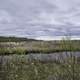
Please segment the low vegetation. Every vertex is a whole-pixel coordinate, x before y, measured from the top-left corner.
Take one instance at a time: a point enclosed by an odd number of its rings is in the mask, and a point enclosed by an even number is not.
[[[79,80],[80,78],[80,58],[72,55],[72,50],[74,54],[75,51],[80,51],[80,41],[78,40],[69,40],[53,41],[40,41],[29,39],[17,38],[11,37],[13,38],[8,37],[7,39],[7,37],[5,38],[1,37],[0,42],[0,80]],[[65,51],[66,55],[67,55],[68,50],[70,53],[70,57],[69,57],[61,62],[60,57],[57,61],[55,60],[52,62],[44,62],[36,60],[32,60],[32,61],[24,57],[25,56],[25,53],[26,54],[33,53],[46,53],[63,52],[61,51]],[[24,56],[22,55],[16,55],[18,54],[24,54],[24,55]],[[6,57],[7,55],[8,57],[8,58]],[[11,55],[12,57],[12,58],[10,57]],[[13,54],[15,55],[12,55]],[[23,57],[20,57],[21,56]]]
[[[56,52],[69,51],[80,51],[80,41],[78,40],[73,40],[71,41],[67,40],[53,41],[40,41],[31,39],[23,38],[9,37],[0,37],[0,55],[4,55],[15,54],[21,54],[36,53],[52,53]]]
[[[9,60],[7,58],[6,63],[4,61],[1,66],[1,63],[0,66],[0,80],[79,80],[80,78],[80,65],[77,60],[74,61],[74,65],[73,62],[73,60],[71,59],[67,59],[69,60],[64,63],[60,63],[54,62],[50,63],[50,62],[45,63],[37,61],[31,61],[31,62],[26,59],[22,56],[22,58],[18,56],[18,57],[16,56],[14,57],[13,58]],[[2,55],[2,62],[4,58],[3,57]]]

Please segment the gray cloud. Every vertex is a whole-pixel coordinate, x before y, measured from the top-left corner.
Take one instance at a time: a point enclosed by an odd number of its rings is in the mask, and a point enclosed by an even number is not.
[[[78,0],[0,0],[0,35],[5,35],[20,36],[31,37],[33,38],[41,36],[63,36],[65,32],[66,33],[70,31],[71,34],[74,35],[79,36],[80,34],[80,26],[79,28],[80,24],[80,1]]]

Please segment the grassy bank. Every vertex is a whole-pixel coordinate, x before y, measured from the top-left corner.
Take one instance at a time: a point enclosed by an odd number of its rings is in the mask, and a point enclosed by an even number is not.
[[[75,64],[74,66],[72,61],[71,63],[70,61],[66,63],[62,64],[63,63],[55,63],[57,62],[50,63],[46,62],[48,63],[44,63],[36,61],[29,62],[24,59],[24,57],[20,58],[18,56],[18,59],[15,55],[15,58],[9,60],[8,59],[4,65],[0,64],[0,80],[79,80],[80,78],[80,64],[74,63]]]
[[[57,49],[42,49],[44,48],[40,49],[30,49],[30,50],[23,48],[0,48],[0,55],[6,55],[19,54],[17,55],[26,54],[32,53],[35,54],[39,53],[42,54],[46,54],[47,53],[48,54],[58,52],[63,52],[68,51],[66,52],[72,51],[77,52],[75,51],[80,51],[80,49],[76,49],[72,50],[68,49],[59,49],[61,48]]]
[[[4,55],[15,54],[21,54],[36,53],[52,53],[56,52],[71,51],[80,51],[80,41],[78,40],[70,40],[72,41],[67,40],[53,41],[39,41],[31,39],[21,38],[10,37],[6,38],[4,37],[0,37],[0,55]]]

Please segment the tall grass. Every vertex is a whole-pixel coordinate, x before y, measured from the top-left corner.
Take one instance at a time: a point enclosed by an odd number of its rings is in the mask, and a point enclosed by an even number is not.
[[[80,74],[79,76],[80,70],[80,64],[76,64],[75,62],[74,68],[74,72],[73,69],[73,64],[72,66],[71,62],[67,63],[58,63],[54,62],[50,63],[46,62],[48,63],[44,63],[37,61],[28,61],[28,58],[26,61],[25,57],[21,56],[23,57],[17,57],[17,55],[15,55],[12,59],[8,60],[8,58],[5,64],[2,64],[2,67],[0,71],[2,71],[2,73],[0,75],[1,80],[79,80],[80,78]]]
[[[78,73],[77,70],[78,69],[80,68],[76,66],[79,66],[80,64],[78,65],[77,57],[75,55],[74,48],[74,44],[71,40],[71,36],[69,36],[71,35],[67,36],[66,35],[66,40],[63,40],[62,42],[63,44],[62,48],[63,46],[66,50],[67,49],[66,44],[66,41],[67,39],[67,44],[69,48],[70,52],[69,60],[66,61],[67,65],[69,65],[69,69],[66,68],[66,69],[71,71],[71,75],[69,75],[73,78],[70,80],[79,80],[78,76],[79,78],[79,75],[78,75],[80,71]],[[67,50],[66,51],[66,55],[68,55],[67,52]]]
[[[46,42],[44,41],[45,42],[41,41],[36,42],[38,41],[26,42],[1,42],[0,45],[0,55],[5,54],[3,55],[7,54],[5,55],[14,54],[21,54],[36,53],[43,53],[41,54],[46,53],[52,53],[56,52],[71,51],[75,51],[73,52],[78,51],[80,51],[80,41],[74,41],[70,40],[72,41],[66,40],[62,40],[60,41],[55,41]]]

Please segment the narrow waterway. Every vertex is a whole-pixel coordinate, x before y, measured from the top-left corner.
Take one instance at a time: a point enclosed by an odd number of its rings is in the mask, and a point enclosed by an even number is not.
[[[47,54],[41,53],[42,54],[38,53],[34,54],[33,53],[25,55],[10,55],[0,56],[0,63],[4,63],[3,64],[10,61],[10,60],[14,60],[18,61],[22,60],[26,62],[28,61],[32,61],[36,60],[37,61],[48,62],[61,61],[62,61],[72,56],[79,57],[80,57],[80,52],[59,52],[57,53],[51,53]]]

